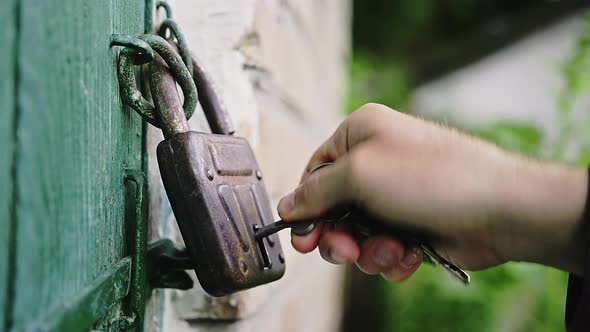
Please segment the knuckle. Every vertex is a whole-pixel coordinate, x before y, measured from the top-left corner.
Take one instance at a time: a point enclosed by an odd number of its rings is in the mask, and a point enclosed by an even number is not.
[[[374,118],[374,115],[380,113],[385,106],[379,104],[373,103],[367,103],[358,109],[350,115],[348,119],[350,122],[357,123],[365,125],[369,125],[369,124],[374,121],[370,121]]]
[[[357,112],[364,113],[379,111],[385,109],[383,108],[388,108],[388,107],[382,104],[369,102],[363,105],[357,110]]]
[[[374,120],[374,116],[379,116],[395,114],[394,109],[382,104],[376,103],[367,103],[362,106],[356,111],[352,113],[353,116],[357,116],[363,118],[369,118]]]
[[[370,103],[364,105],[356,111],[352,113],[347,120],[352,124],[351,127],[362,128],[362,132],[368,132],[377,134],[389,130],[392,124],[391,120],[396,119],[400,113],[382,104]]]

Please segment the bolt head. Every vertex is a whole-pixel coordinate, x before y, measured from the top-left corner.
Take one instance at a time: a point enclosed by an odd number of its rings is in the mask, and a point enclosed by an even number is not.
[[[256,172],[256,176],[260,181],[262,178],[262,174],[260,170],[257,170]]]
[[[207,169],[206,171],[207,177],[209,180],[213,180],[214,176],[214,172],[210,169]]]

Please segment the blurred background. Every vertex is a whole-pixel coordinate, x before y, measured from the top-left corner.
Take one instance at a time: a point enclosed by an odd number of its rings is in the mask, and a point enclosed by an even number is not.
[[[536,157],[586,166],[590,160],[590,126],[588,88],[590,80],[590,15],[586,15],[588,4],[584,1],[431,0],[358,0],[353,2],[353,55],[351,59],[347,109],[349,113],[368,101],[382,103],[402,111],[449,124],[496,143],[500,146]],[[472,274],[473,285],[465,287],[452,279],[439,269],[424,265],[412,279],[397,285],[350,270],[348,281],[350,292],[343,326],[345,331],[564,331],[564,310],[567,273],[531,264],[508,264],[500,267]]]

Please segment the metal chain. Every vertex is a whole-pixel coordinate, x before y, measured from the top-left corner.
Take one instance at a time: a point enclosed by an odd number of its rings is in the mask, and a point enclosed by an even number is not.
[[[184,35],[179,28],[175,21],[167,17],[161,24],[158,30],[158,34],[165,39],[168,29],[170,32],[170,39],[176,38],[179,53],[185,64],[189,70],[191,74],[193,74],[192,57],[187,45],[186,39]]]
[[[159,0],[157,4],[156,9],[163,8],[165,8],[164,9],[166,13],[167,19],[172,19],[172,10],[168,2],[164,0]]]
[[[172,9],[166,1],[159,0],[155,9],[164,8],[166,15],[158,30],[158,35],[145,34],[140,36],[122,35],[111,35],[111,46],[120,46],[124,47],[119,54],[118,71],[120,86],[121,98],[123,102],[131,107],[151,124],[160,129],[161,125],[153,104],[145,99],[136,86],[135,65],[142,65],[154,61],[155,53],[163,59],[169,67],[174,78],[183,91],[184,99],[183,107],[187,121],[191,117],[195,110],[198,100],[197,91],[193,77],[193,61],[184,35],[172,17]],[[165,38],[169,30],[170,34],[168,42]]]
[[[164,0],[159,0],[156,7],[158,9],[163,7],[166,13],[166,17],[160,24],[157,34],[166,39],[172,43],[174,39],[176,39],[177,49],[189,71],[193,74],[193,68],[192,57],[188,47],[188,44],[184,35],[181,30],[177,24],[172,18],[172,9],[168,2]],[[169,30],[170,32],[170,37],[167,36]]]
[[[111,46],[121,46],[132,49],[135,53],[134,64],[139,65],[144,64],[150,62],[154,59],[154,55],[153,50],[146,42],[133,36],[125,35],[115,34],[111,36]]]

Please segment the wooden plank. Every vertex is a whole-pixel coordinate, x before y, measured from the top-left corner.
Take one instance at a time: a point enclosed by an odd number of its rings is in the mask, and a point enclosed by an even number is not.
[[[143,33],[143,1],[103,1],[83,0],[47,1],[21,0],[18,77],[18,100],[20,113],[17,125],[16,182],[16,237],[15,300],[12,305],[14,329],[19,331],[31,322],[44,317],[65,301],[72,298],[122,258],[124,254],[124,234],[125,197],[124,168],[141,168],[141,144],[142,130],[139,116],[128,109],[121,110],[115,66],[116,51],[109,47],[110,35],[114,33]]]
[[[55,310],[49,313],[42,319],[29,324],[25,330],[38,332],[49,331],[67,331],[71,332],[80,331],[86,331],[91,327],[92,323],[104,316],[110,308],[120,301],[128,294],[131,276],[132,262],[131,258],[126,257],[114,266],[112,270],[107,272],[81,291],[73,298],[67,301],[62,302]]]
[[[16,0],[0,1],[0,46],[0,60],[0,74],[2,78],[0,82],[0,141],[2,145],[0,152],[0,330],[4,330],[6,325],[5,314],[9,307],[7,302],[8,292],[9,263],[11,239],[12,205],[13,180],[12,175],[14,139],[14,132],[13,128],[15,109],[14,96],[15,84],[14,80],[16,25]]]

